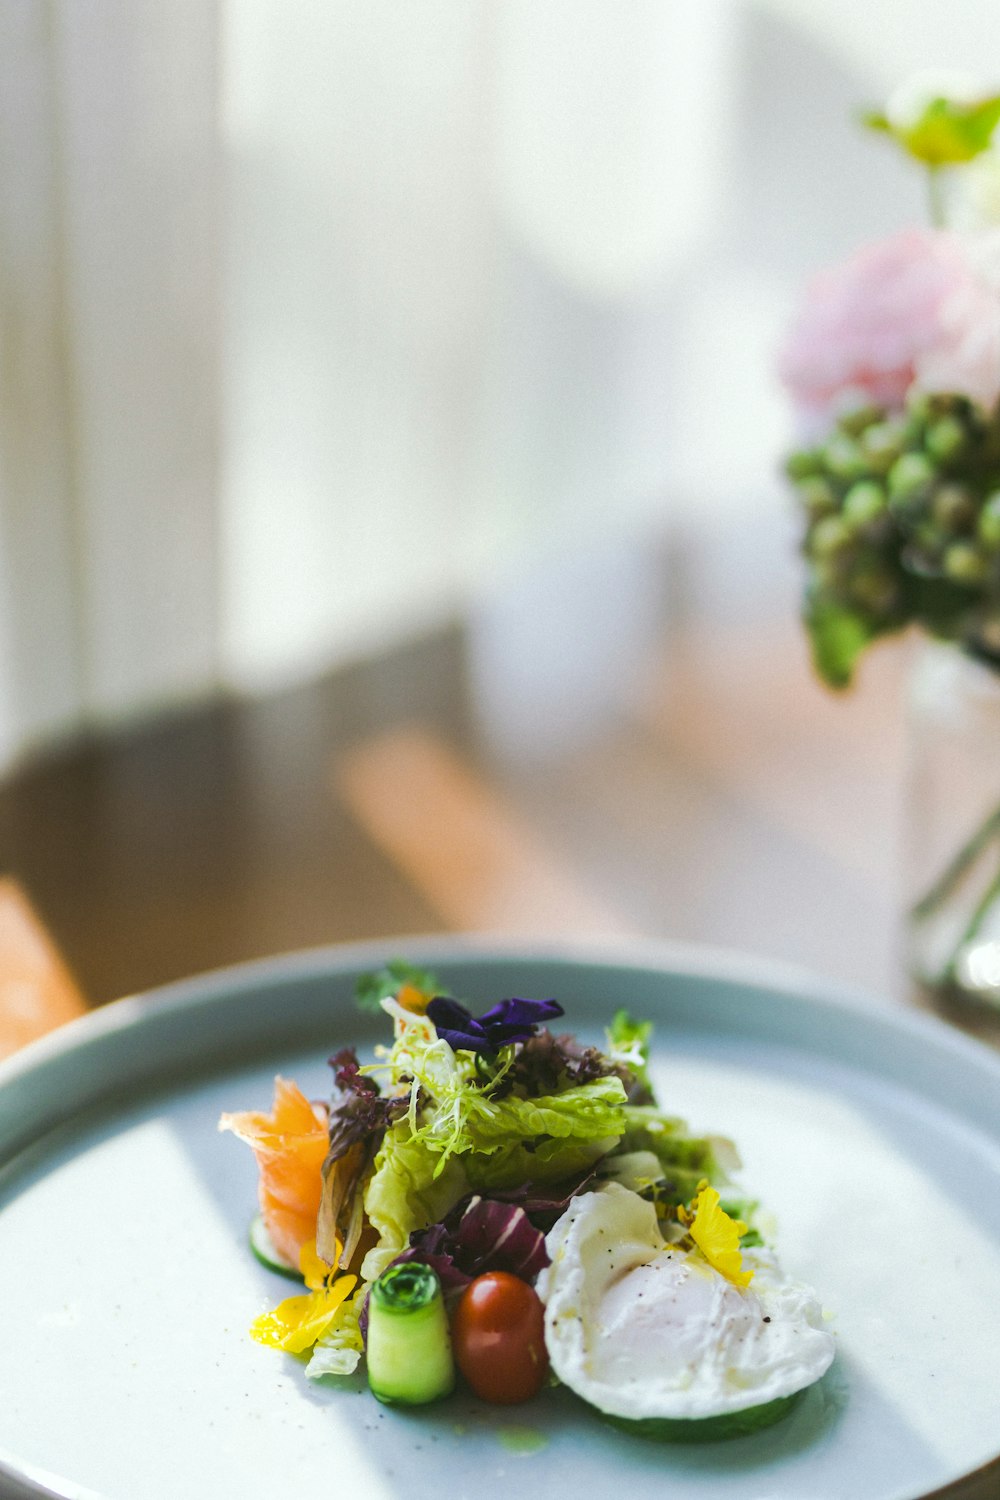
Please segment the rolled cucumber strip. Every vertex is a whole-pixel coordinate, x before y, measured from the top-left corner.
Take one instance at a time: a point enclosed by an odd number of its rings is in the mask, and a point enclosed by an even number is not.
[[[449,1329],[438,1277],[430,1267],[417,1261],[390,1266],[372,1286],[368,1306],[367,1365],[369,1384],[374,1395],[386,1404],[422,1405],[451,1393],[455,1379]]]

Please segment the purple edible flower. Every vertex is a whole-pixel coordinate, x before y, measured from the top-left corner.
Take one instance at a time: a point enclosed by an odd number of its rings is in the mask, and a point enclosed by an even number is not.
[[[428,1003],[426,1014],[433,1024],[439,1036],[446,1041],[453,1050],[493,1051],[488,1035],[481,1022],[474,1019],[469,1011],[457,1001],[444,997],[436,997]]]
[[[461,1049],[492,1054],[501,1046],[529,1040],[541,1023],[564,1014],[563,1008],[554,998],[540,1001],[523,998],[512,998],[501,1001],[476,1019],[457,1001],[444,997],[435,997],[428,1005],[426,1013],[440,1036],[455,1050]]]

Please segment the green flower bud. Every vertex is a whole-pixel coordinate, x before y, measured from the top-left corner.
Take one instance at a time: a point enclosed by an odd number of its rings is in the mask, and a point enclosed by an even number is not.
[[[815,558],[831,558],[842,552],[853,543],[852,533],[841,517],[834,515],[825,517],[817,522],[810,533],[807,542],[808,552]]]
[[[939,486],[934,493],[931,510],[934,522],[944,531],[953,534],[967,530],[974,524],[976,516],[976,504],[972,494],[965,486],[955,483],[946,483]]]
[[[915,538],[929,553],[939,558],[943,556],[944,550],[955,538],[945,532],[937,525],[932,516],[928,518],[915,528]]]
[[[784,468],[786,476],[793,481],[799,481],[822,473],[823,464],[820,454],[814,450],[798,450],[789,454],[785,461]]]
[[[822,557],[812,561],[811,576],[817,591],[838,600],[843,600],[846,579],[848,570],[843,559],[832,557]]]
[[[800,481],[796,487],[796,492],[803,507],[809,516],[815,520],[838,510],[838,498],[835,490],[828,480],[817,475]]]
[[[936,467],[925,454],[915,452],[903,454],[893,465],[889,472],[888,479],[889,494],[895,499],[908,499],[916,495],[936,478]]]
[[[860,440],[861,451],[868,465],[875,473],[884,474],[889,470],[901,454],[905,440],[905,429],[899,421],[886,420],[867,427]]]
[[[943,569],[946,576],[956,583],[973,586],[983,583],[989,575],[989,562],[976,548],[971,542],[959,541],[951,544],[945,552],[943,560]]]
[[[823,451],[823,456],[828,472],[837,478],[850,481],[863,475],[866,470],[865,460],[856,442],[844,433],[836,432],[829,438]]]
[[[881,485],[871,480],[862,480],[854,484],[848,491],[844,499],[842,513],[844,521],[852,531],[862,532],[873,527],[885,517],[887,510],[887,499],[885,491]]]
[[[840,431],[853,438],[857,438],[869,427],[880,420],[884,414],[881,408],[872,404],[867,404],[862,406],[850,408],[841,413],[837,419],[837,425]]]
[[[1000,491],[996,491],[987,497],[980,512],[977,529],[980,542],[991,551],[1000,551]]]
[[[956,392],[939,392],[927,393],[911,392],[911,396],[907,398],[907,407],[916,416],[926,424],[946,415],[968,416],[972,409],[968,398]]]
[[[852,602],[867,613],[883,619],[892,613],[898,604],[899,590],[897,579],[890,569],[876,561],[867,561],[855,571],[850,580],[850,595]]]
[[[922,425],[932,418],[934,410],[933,398],[912,386],[907,394],[905,403],[907,412],[911,418]]]
[[[955,460],[967,445],[970,435],[964,425],[955,415],[945,415],[932,421],[925,432],[924,443],[927,452],[937,464],[946,464]]]

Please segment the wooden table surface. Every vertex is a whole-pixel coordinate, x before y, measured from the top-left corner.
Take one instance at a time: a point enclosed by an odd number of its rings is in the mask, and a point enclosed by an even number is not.
[[[81,1008],[244,959],[339,941],[447,931],[564,936],[641,936],[705,944],[778,958],[869,993],[873,1005],[918,1003],[905,977],[902,944],[906,646],[889,645],[872,654],[851,694],[831,695],[813,680],[797,625],[676,632],[657,648],[629,701],[543,757],[498,752],[472,678],[462,632],[451,630],[313,685],[251,703],[228,703],[55,753],[10,777],[0,791],[0,853],[7,879],[0,888],[0,1046],[8,1050]],[[998,1034],[993,1019],[972,1015],[953,1018],[990,1039]]]

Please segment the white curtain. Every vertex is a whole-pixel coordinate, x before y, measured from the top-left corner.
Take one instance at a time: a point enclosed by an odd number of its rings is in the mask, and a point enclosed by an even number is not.
[[[115,718],[206,691],[218,681],[217,598],[217,459],[219,394],[218,57],[215,7],[196,0],[70,0],[64,4],[8,0],[0,7],[0,727],[0,750],[7,753],[87,720]]]
[[[725,516],[731,531],[781,505],[772,465],[784,435],[783,408],[769,376],[772,345],[798,282],[809,267],[919,212],[916,185],[881,145],[857,140],[848,114],[922,61],[969,67],[1000,50],[1000,20],[975,2],[887,7],[678,0],[4,0],[0,7],[0,760],[81,724],[123,719],[228,688],[263,689],[393,641],[577,553],[590,557],[687,517]],[[746,583],[749,541],[734,574]]]

